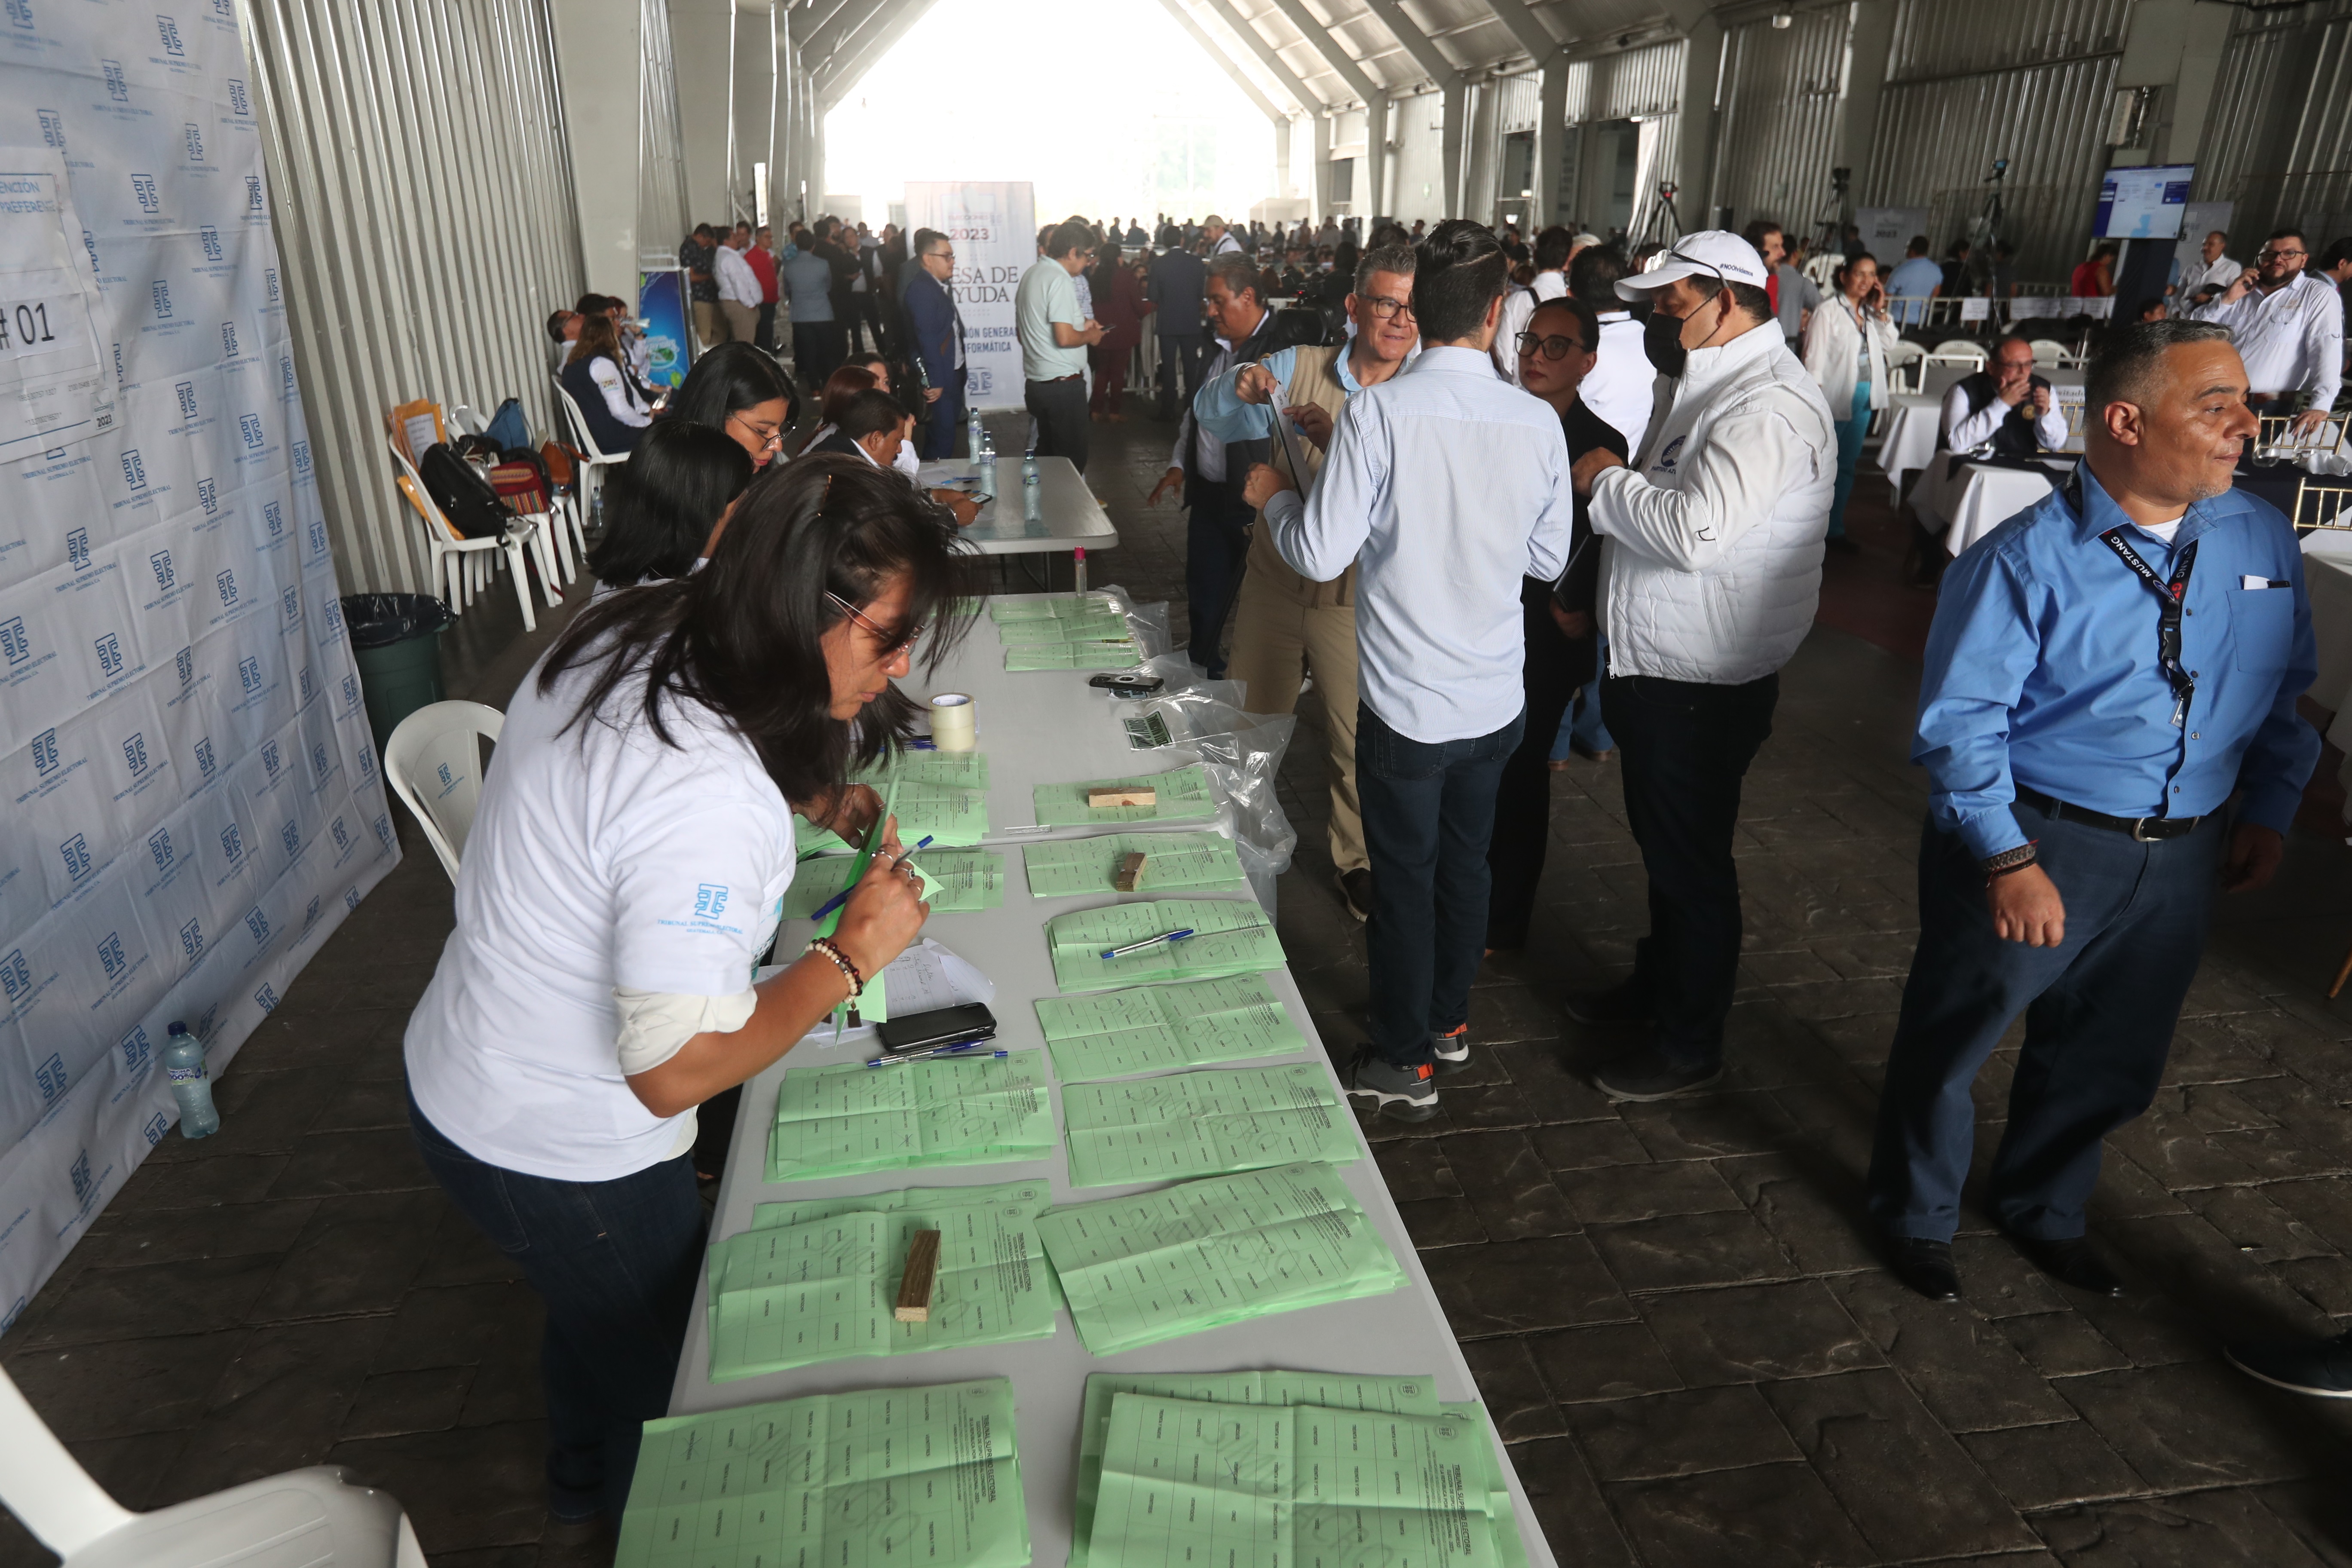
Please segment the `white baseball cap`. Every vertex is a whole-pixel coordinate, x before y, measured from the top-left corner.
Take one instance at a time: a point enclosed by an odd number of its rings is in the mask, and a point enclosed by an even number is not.
[[[1759,254],[1745,238],[1727,231],[1708,230],[1686,234],[1667,250],[1657,255],[1648,271],[1619,279],[1615,288],[1621,298],[1633,301],[1678,279],[1696,275],[1764,289],[1768,275]]]

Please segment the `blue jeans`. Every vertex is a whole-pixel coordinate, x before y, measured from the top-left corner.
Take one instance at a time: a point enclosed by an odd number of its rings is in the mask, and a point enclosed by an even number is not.
[[[1492,890],[1487,858],[1500,775],[1524,732],[1524,711],[1501,729],[1478,737],[1433,743],[1414,741],[1394,731],[1369,706],[1360,702],[1357,738],[1358,788],[1375,896],[1368,924],[1372,1049],[1390,1064],[1409,1068],[1433,1062],[1431,1037],[1466,1023],[1469,990],[1483,954]]]
[[[577,1518],[602,1507],[616,1524],[629,1495],[643,1421],[666,1415],[706,1243],[705,1219],[689,1159],[681,1156],[612,1182],[575,1183],[523,1174],[474,1158],[435,1128],[410,1095],[408,1108],[412,1129],[426,1164],[457,1207],[500,1250],[518,1263],[547,1309],[541,1359],[550,1445],[547,1468],[551,1509],[561,1517]]]
[[[1587,683],[1571,704],[1559,729],[1549,757],[1552,761],[1567,760],[1574,746],[1594,754],[1615,750],[1615,742],[1604,721],[1599,693],[1599,675],[1607,668],[1607,637],[1596,631],[1595,679]]]
[[[1881,1229],[1896,1236],[1949,1241],[1957,1229],[1961,1192],[1973,1153],[1976,1114],[1969,1087],[2013,1019],[2023,1011],[2027,1028],[2011,1090],[2006,1125],[1985,1186],[1985,1203],[2002,1229],[2030,1237],[2071,1238],[2084,1234],[2085,1204],[2097,1180],[2103,1136],[2145,1111],[2158,1086],[2179,1012],[2203,951],[2228,824],[2218,815],[2181,839],[2142,844],[2119,832],[2050,816],[2021,801],[2012,809],[2064,902],[2064,942],[2057,948],[2032,948],[1994,936],[1980,865],[1958,837],[1927,826],[1919,853],[1920,936],[1885,1073],[1868,1190],[1868,1211]]]
[[[1843,538],[1845,532],[1845,510],[1855,483],[1857,467],[1871,421],[1872,384],[1864,380],[1857,382],[1848,419],[1834,423],[1838,447],[1838,466],[1832,508],[1827,537]]]

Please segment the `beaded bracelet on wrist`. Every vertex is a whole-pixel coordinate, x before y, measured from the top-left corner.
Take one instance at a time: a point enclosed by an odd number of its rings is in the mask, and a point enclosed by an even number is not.
[[[829,939],[820,938],[809,942],[806,952],[822,955],[834,964],[850,984],[849,998],[854,1000],[862,995],[866,982],[858,967]]]

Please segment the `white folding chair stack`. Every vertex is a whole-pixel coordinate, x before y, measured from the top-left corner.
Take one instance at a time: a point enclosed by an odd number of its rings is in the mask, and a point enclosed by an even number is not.
[[[483,742],[496,742],[502,729],[503,715],[496,709],[470,701],[446,700],[419,709],[402,721],[386,740],[383,768],[395,794],[416,818],[453,883],[457,880],[461,856],[478,807],[484,767]]]
[[[1924,379],[1926,366],[1937,364],[1964,365],[1973,372],[1982,371],[1986,362],[1986,352],[1980,345],[1969,339],[1951,339],[1941,342],[1921,361],[1920,374]]]
[[[87,1472],[34,1412],[11,1380],[0,1373],[0,1501],[67,1568],[424,1568],[426,1562],[402,1506],[383,1491],[351,1485],[341,1469],[323,1466],[299,1469],[142,1514],[124,1509]]]
[[[1916,395],[1922,390],[1927,351],[1916,342],[1898,342],[1887,356],[1891,392],[1900,395]]]
[[[418,519],[425,535],[435,590],[459,614],[470,607],[478,592],[488,586],[501,555],[511,573],[526,631],[537,629],[525,564],[526,542],[535,554],[547,549],[538,523],[520,518],[499,537],[467,538],[452,525],[425,487],[413,464],[395,440],[391,446],[398,468],[394,480]],[[541,553],[542,579],[551,583],[552,562]]]

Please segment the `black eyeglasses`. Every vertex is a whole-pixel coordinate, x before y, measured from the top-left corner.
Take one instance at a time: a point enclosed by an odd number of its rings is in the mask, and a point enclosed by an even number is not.
[[[1575,338],[1556,335],[1541,336],[1532,331],[1521,331],[1514,339],[1518,353],[1523,357],[1538,355],[1549,361],[1562,360],[1572,353],[1588,353],[1584,344]]]
[[[1409,320],[1417,320],[1412,306],[1407,302],[1386,297],[1368,297],[1362,302],[1373,318],[1384,321],[1402,316]]]

